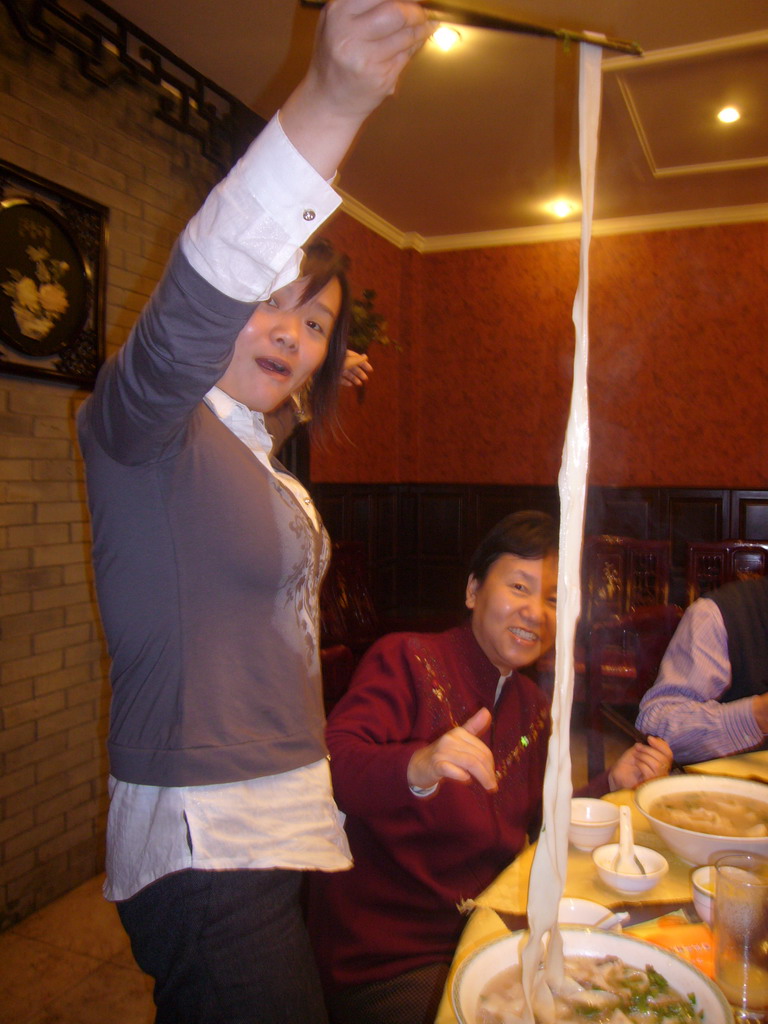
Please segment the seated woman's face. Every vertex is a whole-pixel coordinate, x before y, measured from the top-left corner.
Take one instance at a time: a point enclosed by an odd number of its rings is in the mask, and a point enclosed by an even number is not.
[[[278,290],[267,300],[260,302],[236,340],[232,361],[217,385],[230,396],[254,411],[268,412],[276,408],[301,387],[320,366],[327,355],[329,341],[341,303],[341,287],[335,276],[326,286],[306,303],[300,301],[307,279],[300,279]]]
[[[542,559],[523,559],[511,554],[503,554],[493,563],[482,582],[470,575],[466,592],[466,606],[472,610],[471,626],[475,639],[492,664],[504,675],[534,662],[555,643],[558,560],[553,555]]]

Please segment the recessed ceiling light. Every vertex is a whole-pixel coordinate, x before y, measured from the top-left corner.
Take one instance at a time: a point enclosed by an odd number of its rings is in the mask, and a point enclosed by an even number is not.
[[[720,121],[724,123],[732,123],[740,119],[741,115],[739,110],[732,106],[726,106],[718,112],[717,116]]]
[[[575,208],[574,204],[570,201],[566,199],[557,199],[548,204],[548,211],[558,218],[565,218],[574,212]]]
[[[440,25],[430,37],[432,42],[442,51],[447,52],[454,48],[461,40],[461,35],[459,31],[446,25]]]

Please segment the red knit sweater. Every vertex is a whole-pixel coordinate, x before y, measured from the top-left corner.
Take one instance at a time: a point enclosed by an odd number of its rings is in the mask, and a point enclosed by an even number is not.
[[[528,836],[537,831],[550,722],[547,699],[530,680],[516,673],[507,680],[495,710],[493,705],[499,674],[477,645],[469,625],[436,635],[396,634],[383,638],[365,655],[348,692],[331,715],[326,732],[336,799],[347,816],[346,827],[355,863],[350,872],[312,875],[309,906],[309,924],[323,980],[329,990],[390,978],[422,965],[451,959],[465,921],[456,906],[462,899],[477,896],[520,851]],[[475,781],[465,784],[444,779],[435,795],[421,799],[411,792],[405,775],[412,752],[470,717],[483,706],[493,710],[493,725],[482,738],[493,749],[499,781],[499,791],[490,795]]]

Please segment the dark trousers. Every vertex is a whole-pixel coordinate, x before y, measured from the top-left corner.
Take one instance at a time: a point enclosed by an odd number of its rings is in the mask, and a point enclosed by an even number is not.
[[[156,1024],[326,1024],[327,1018],[318,976],[301,913],[299,895],[302,873],[285,870],[249,870],[215,871],[184,870],[162,878],[128,900],[117,904],[118,913],[131,941],[133,954],[140,968],[155,979]]]
[[[336,994],[329,999],[331,1024],[433,1024],[451,966],[446,963],[437,963],[406,972],[386,981],[352,987]]]

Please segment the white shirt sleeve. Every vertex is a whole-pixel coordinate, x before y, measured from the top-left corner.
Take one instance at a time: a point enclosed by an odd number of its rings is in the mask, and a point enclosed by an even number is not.
[[[713,601],[701,598],[687,609],[664,655],[657,680],[641,700],[636,726],[647,734],[663,737],[672,748],[675,759],[683,763],[695,763],[745,750],[762,742],[763,735],[756,722],[752,708],[753,698],[748,697],[723,704],[722,697],[731,685],[731,671],[725,626],[719,609]]]
[[[255,139],[246,153],[225,178],[211,192],[202,207],[185,228],[181,240],[181,248],[188,261],[201,276],[221,292],[240,301],[253,302],[261,300],[297,277],[301,258],[300,248],[308,238],[340,205],[341,199],[295,148],[283,131],[277,114]]]

